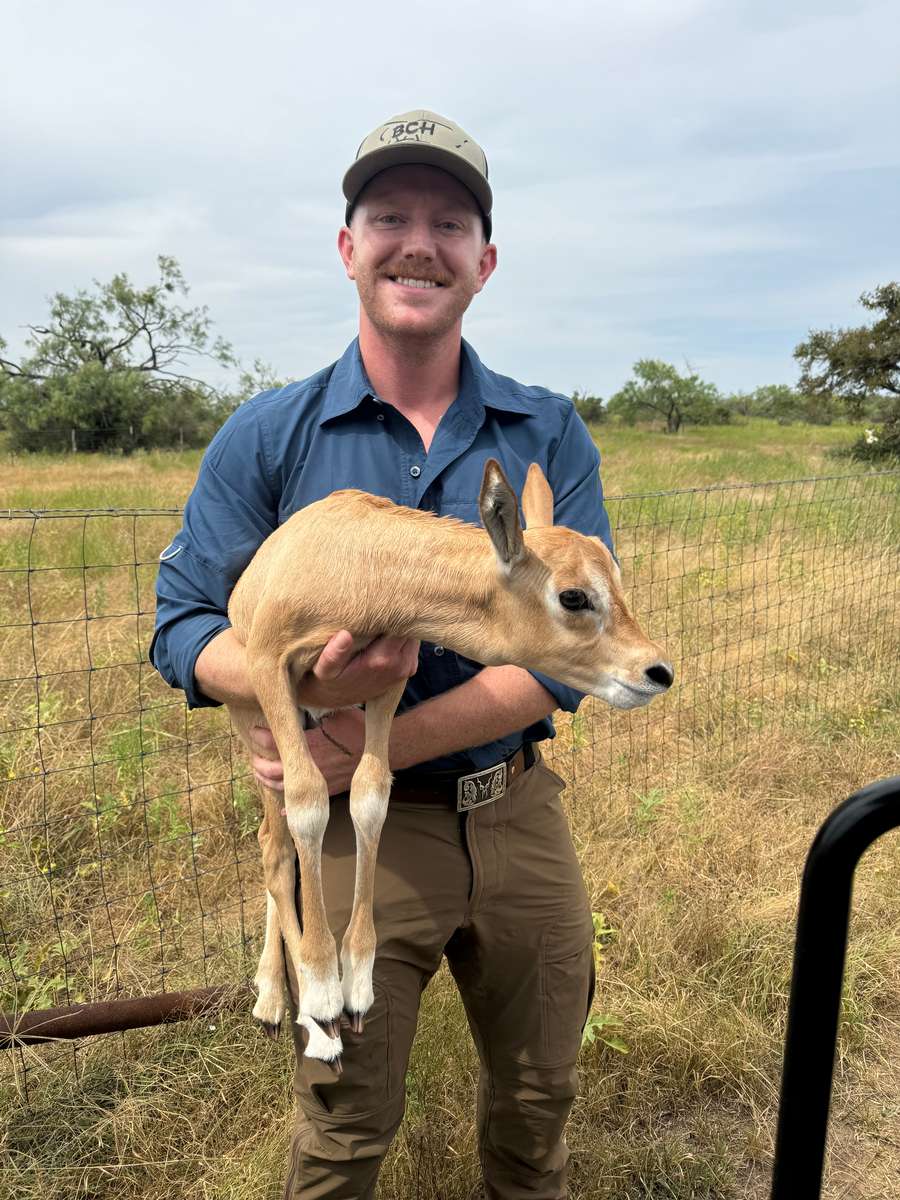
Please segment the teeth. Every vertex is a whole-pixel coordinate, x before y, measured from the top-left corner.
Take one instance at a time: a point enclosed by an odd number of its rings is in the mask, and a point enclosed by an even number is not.
[[[408,286],[420,288],[433,288],[438,286],[435,281],[429,280],[416,279],[408,277],[397,277],[395,282]]]

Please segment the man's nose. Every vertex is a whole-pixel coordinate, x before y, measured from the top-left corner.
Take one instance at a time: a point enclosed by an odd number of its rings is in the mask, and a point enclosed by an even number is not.
[[[430,222],[424,221],[410,222],[406,229],[403,241],[402,251],[405,258],[417,258],[432,259],[435,254],[435,236]]]

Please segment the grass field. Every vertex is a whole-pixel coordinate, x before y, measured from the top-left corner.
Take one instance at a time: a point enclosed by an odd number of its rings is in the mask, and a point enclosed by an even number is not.
[[[900,772],[900,589],[900,475],[623,500],[610,505],[626,577],[639,613],[677,661],[679,685],[648,710],[627,715],[591,705],[563,720],[547,754],[571,784],[565,798],[595,913],[600,984],[581,1062],[582,1087],[570,1124],[571,1196],[581,1200],[758,1200],[767,1195],[799,875],[812,834],[835,802],[869,781]],[[0,520],[0,954],[4,1010],[236,980],[252,973],[262,913],[255,802],[219,711],[190,714],[140,660],[152,622],[154,562],[178,516]],[[291,1046],[261,1039],[244,1009],[181,1025],[10,1053],[4,1066],[2,1199],[261,1200],[279,1196],[291,1114]],[[844,1200],[896,1197],[900,1161],[900,850],[895,834],[868,853],[859,871],[840,1041],[826,1197]],[[409,1110],[381,1178],[383,1200],[458,1200],[479,1195],[473,1130],[474,1060],[458,999],[443,972],[427,991],[408,1080]],[[597,432],[609,495],[848,473],[829,453],[855,436],[850,426],[782,427],[753,422],[680,435],[602,427]],[[200,456],[155,453],[130,459],[40,458],[3,461],[4,509],[175,508],[185,501]]]
[[[861,431],[859,426],[839,423],[828,426],[779,425],[763,420],[750,420],[745,423],[704,428],[688,427],[675,438],[655,429],[600,425],[592,429],[603,455],[602,475],[606,492],[611,495],[727,483],[750,482],[807,477],[860,469],[831,456],[835,450],[849,447]],[[62,459],[53,455],[11,456],[2,457],[3,472],[2,508],[70,508],[171,507],[183,504],[195,479],[201,456],[200,451],[141,453],[131,457],[105,457],[100,464],[93,455],[70,455]]]

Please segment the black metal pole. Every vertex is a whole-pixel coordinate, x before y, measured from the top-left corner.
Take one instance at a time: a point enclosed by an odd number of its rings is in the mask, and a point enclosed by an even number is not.
[[[900,825],[900,775],[865,787],[840,804],[822,825],[808,854],[801,888],[780,1102],[771,1200],[819,1200],[821,1186],[854,871],[864,851],[885,832]]]

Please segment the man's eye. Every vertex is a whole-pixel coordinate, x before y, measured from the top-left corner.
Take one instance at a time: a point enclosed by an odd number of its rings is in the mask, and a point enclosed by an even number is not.
[[[589,609],[593,607],[586,593],[580,589],[566,589],[559,593],[559,600],[562,607],[569,611],[575,611]]]

